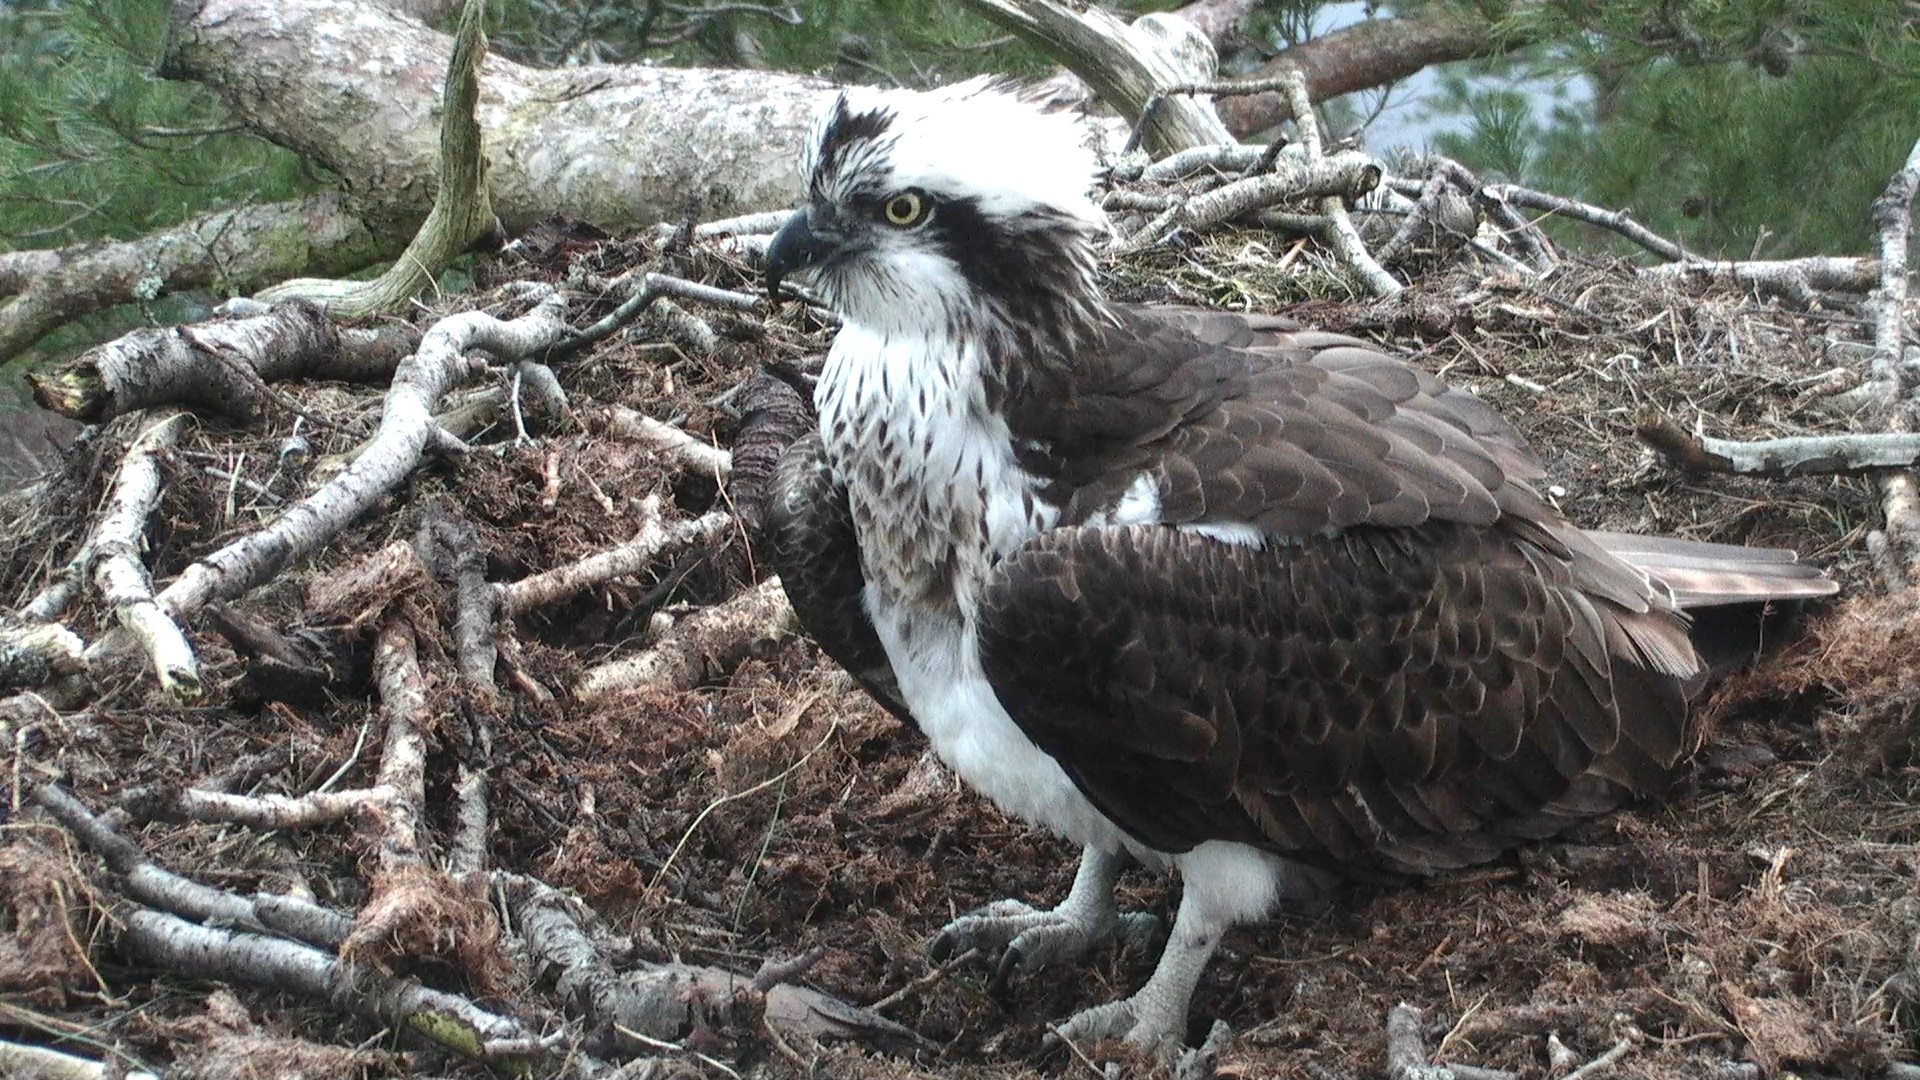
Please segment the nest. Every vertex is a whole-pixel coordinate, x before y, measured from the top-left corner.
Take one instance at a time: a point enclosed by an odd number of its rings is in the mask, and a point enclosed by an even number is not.
[[[82,1032],[139,1060],[213,1072],[237,1053],[326,1063],[282,1075],[485,1074],[487,1068],[328,1005],[243,985],[203,1003],[176,974],[124,962],[102,871],[32,804],[35,787],[57,778],[166,868],[235,894],[294,893],[340,911],[391,909],[408,890],[428,894],[350,952],[361,964],[478,1000],[541,1031],[573,1031],[526,948],[495,915],[486,886],[436,896],[433,857],[400,872],[370,840],[391,822],[253,831],[181,813],[184,790],[267,796],[376,788],[383,774],[377,627],[397,613],[413,628],[423,698],[420,841],[429,850],[458,847],[463,768],[488,776],[482,866],[578,896],[616,968],[697,964],[749,973],[766,957],[811,956],[788,983],[864,1007],[910,1031],[909,1040],[778,1027],[765,1006],[711,1013],[671,1038],[657,1075],[1024,1076],[1081,1068],[1040,1054],[1045,1020],[1134,990],[1152,958],[1103,953],[1082,978],[1043,980],[996,1001],[987,966],[931,967],[923,945],[952,915],[1007,895],[1049,902],[1065,894],[1074,852],[1001,816],[930,761],[921,745],[785,626],[756,626],[681,677],[588,696],[574,692],[601,661],[661,648],[662,635],[746,594],[765,577],[743,527],[732,524],[628,573],[501,623],[497,695],[461,677],[459,560],[489,583],[518,581],[629,543],[642,530],[739,508],[740,494],[668,447],[595,433],[586,414],[620,406],[726,448],[754,421],[741,385],[770,364],[805,368],[831,331],[810,314],[700,310],[706,337],[667,311],[551,364],[571,405],[542,412],[509,367],[469,396],[491,394],[458,457],[431,459],[328,544],[188,634],[206,691],[192,705],[165,701],[140,674],[106,686],[81,709],[8,712],[0,759],[14,814],[1,833],[0,1036],[61,1040]],[[1669,802],[1632,809],[1496,865],[1234,931],[1195,996],[1195,1028],[1224,1018],[1239,1035],[1217,1063],[1221,1076],[1373,1076],[1386,1056],[1384,1017],[1401,1000],[1420,1004],[1433,1059],[1545,1075],[1552,1042],[1585,1061],[1630,1038],[1637,1075],[1672,1078],[1799,1069],[1865,1076],[1912,1052],[1920,985],[1913,604],[1854,600],[1821,614],[1767,671],[1738,678],[1713,701],[1698,766]],[[1329,257],[1268,230],[1220,229],[1112,259],[1108,277],[1120,297],[1271,312],[1382,343],[1474,390],[1519,424],[1550,469],[1551,498],[1581,525],[1800,549],[1863,596],[1873,590],[1861,540],[1878,507],[1868,479],[1703,477],[1674,471],[1634,437],[1649,413],[1722,437],[1772,437],[1834,426],[1818,403],[1844,386],[1866,330],[1848,314],[1799,308],[1722,285],[1648,279],[1623,261],[1567,259],[1545,279],[1453,266],[1384,301],[1354,295]],[[165,480],[144,541],[156,581],[275,517],[298,492],[283,450],[297,433],[323,467],[375,433],[380,389],[300,381],[252,427],[202,418],[159,463]],[[478,270],[479,294],[448,299],[420,325],[454,310],[526,311],[525,281],[574,285],[653,266],[720,288],[747,288],[752,267],[725,247],[607,239],[552,223]],[[145,414],[115,419],[72,448],[45,482],[6,502],[0,592],[17,610],[56,580],[84,537]],[[425,573],[367,571],[438,521],[470,531]],[[1171,918],[1175,889],[1139,872],[1122,880],[1121,902]],[[67,624],[88,642],[113,630],[103,608],[81,606]],[[312,646],[276,674],[259,643],[272,636]],[[614,309],[617,293],[571,314],[580,326]]]

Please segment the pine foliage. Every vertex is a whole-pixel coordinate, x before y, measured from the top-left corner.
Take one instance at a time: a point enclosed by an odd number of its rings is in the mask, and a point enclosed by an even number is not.
[[[1649,225],[1702,252],[1732,257],[1778,257],[1867,248],[1869,237],[1868,207],[1920,133],[1920,7],[1883,0],[1591,0],[1532,12],[1533,30],[1553,42],[1528,54],[1535,68],[1590,75],[1598,93],[1587,103],[1560,107],[1544,118],[1511,89],[1452,84],[1452,104],[1470,120],[1466,133],[1442,139],[1441,149],[1483,171],[1631,210]]]
[[[153,73],[165,41],[167,12],[163,0],[16,0],[0,3],[0,248],[55,247],[89,239],[131,237],[219,207],[283,198],[317,184],[292,154],[244,132],[207,89],[191,83],[166,82]]]

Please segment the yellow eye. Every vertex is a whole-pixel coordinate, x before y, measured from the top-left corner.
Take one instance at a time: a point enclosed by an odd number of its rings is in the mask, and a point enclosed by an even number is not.
[[[927,212],[927,201],[918,191],[907,190],[894,195],[883,205],[882,212],[885,219],[891,225],[903,228],[915,226],[924,220]]]

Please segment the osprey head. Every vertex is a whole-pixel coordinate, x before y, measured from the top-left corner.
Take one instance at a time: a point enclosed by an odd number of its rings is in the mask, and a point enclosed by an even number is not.
[[[827,305],[848,322],[884,332],[934,334],[1011,330],[1022,338],[1070,339],[1102,310],[1095,278],[1095,241],[1107,231],[1106,217],[1089,196],[1096,164],[1080,128],[1069,116],[1046,114],[982,78],[931,92],[856,90],[842,93],[818,120],[803,157],[808,199],[775,238],[766,256],[769,292],[776,292],[781,278],[804,270]]]

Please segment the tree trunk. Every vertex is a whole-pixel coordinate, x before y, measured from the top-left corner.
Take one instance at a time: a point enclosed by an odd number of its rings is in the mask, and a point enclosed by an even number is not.
[[[617,231],[693,213],[705,218],[787,204],[799,190],[797,151],[828,82],[780,73],[611,65],[538,70],[490,55],[484,66],[478,111],[487,146],[493,207],[511,232],[556,213]],[[181,0],[173,7],[173,39],[161,69],[164,76],[206,83],[254,130],[339,174],[350,192],[364,199],[423,212],[431,201],[440,89],[451,55],[451,39],[413,20],[359,0]]]

